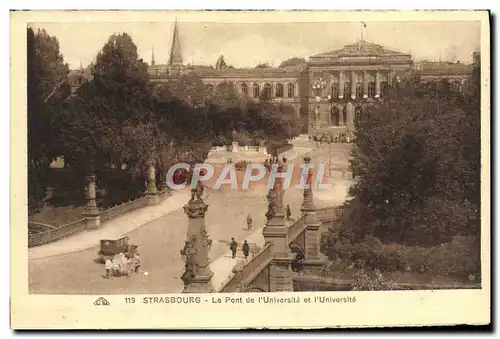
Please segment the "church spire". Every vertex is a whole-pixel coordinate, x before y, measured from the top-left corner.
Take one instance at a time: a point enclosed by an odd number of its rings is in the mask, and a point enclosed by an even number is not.
[[[151,65],[151,66],[155,66],[155,59],[154,50],[154,46],[153,44],[152,50]]]
[[[176,19],[174,26],[173,38],[172,43],[170,54],[169,64],[170,66],[177,65],[182,65],[183,61],[181,51],[180,41],[177,21]]]

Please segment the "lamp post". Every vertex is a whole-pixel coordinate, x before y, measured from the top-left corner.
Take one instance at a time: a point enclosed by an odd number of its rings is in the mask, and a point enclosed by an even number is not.
[[[328,170],[329,176],[331,179],[331,170],[332,166],[331,161],[331,147],[332,141],[331,136],[329,140],[328,138],[328,149],[329,155],[328,153],[329,157],[328,164]]]
[[[318,128],[319,122],[319,104],[321,101],[321,97],[322,91],[326,86],[326,82],[321,78],[317,78],[319,79],[314,80],[312,87],[316,102],[315,112],[315,116],[314,120],[315,124],[315,130],[319,129]]]

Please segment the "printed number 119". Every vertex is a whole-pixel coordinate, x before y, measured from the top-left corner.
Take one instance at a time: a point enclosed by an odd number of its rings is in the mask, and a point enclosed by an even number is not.
[[[126,297],[125,300],[126,303],[135,303],[135,297]]]

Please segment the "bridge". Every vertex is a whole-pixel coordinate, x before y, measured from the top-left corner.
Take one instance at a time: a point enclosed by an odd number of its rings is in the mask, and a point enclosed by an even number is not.
[[[293,283],[294,273],[292,269],[292,263],[300,258],[302,268],[310,274],[318,274],[325,262],[319,251],[320,245],[321,221],[333,220],[337,214],[339,207],[334,207],[318,210],[314,204],[313,193],[311,186],[312,171],[310,168],[306,180],[309,185],[304,189],[300,218],[288,224],[285,216],[283,178],[277,178],[273,188],[269,190],[267,197],[268,201],[267,221],[262,232],[264,239],[265,246],[241,267],[235,267],[234,276],[217,291],[213,290],[210,280],[213,274],[210,270],[207,253],[211,243],[204,224],[204,214],[208,207],[201,198],[197,198],[193,191],[193,197],[184,208],[189,217],[188,230],[188,235],[185,248],[180,252],[186,264],[185,272],[182,278],[185,285],[183,293],[235,292],[268,292],[293,291]],[[308,164],[311,159],[306,156],[304,160]],[[282,171],[283,166],[279,165],[278,172]]]

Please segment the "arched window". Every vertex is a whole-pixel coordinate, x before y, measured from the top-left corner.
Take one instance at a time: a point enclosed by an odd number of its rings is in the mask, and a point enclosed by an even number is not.
[[[295,97],[295,88],[294,84],[290,83],[289,82],[287,90],[288,94],[287,92],[289,98]]]
[[[247,94],[248,96],[248,85],[246,83],[242,83],[241,86],[241,90],[242,94],[246,96]]]
[[[388,91],[389,87],[387,82],[381,82],[380,85],[381,91],[381,95],[382,97],[386,97],[388,95]]]
[[[264,99],[270,99],[272,94],[272,88],[270,84],[268,83],[267,83],[264,85],[263,94]]]
[[[205,90],[207,94],[212,94],[214,90],[214,85],[209,83],[207,84],[205,84]]]
[[[337,83],[332,83],[331,92],[332,99],[333,98],[338,98],[340,93],[339,92],[339,84]]]
[[[260,95],[260,88],[258,84],[254,84],[253,87],[253,96],[254,98],[258,98]]]
[[[361,83],[356,83],[356,97],[358,98],[362,98],[364,93],[362,92],[364,92],[363,88],[363,84]]]
[[[460,90],[460,83],[458,81],[455,81],[451,82],[451,87],[452,91],[459,92]]]
[[[284,89],[283,88],[283,84],[279,83],[277,84],[276,85],[276,93],[275,91],[276,95],[275,96],[280,98],[283,97],[284,92],[283,94]]]
[[[369,84],[368,82],[368,94],[367,92],[368,97],[373,98],[375,96],[375,92],[376,88],[375,89],[375,84],[374,82],[370,82]]]
[[[351,96],[351,84],[349,83],[345,83],[344,86],[343,97],[346,98],[350,98]]]
[[[339,126],[340,124],[340,113],[338,108],[337,107],[333,107],[331,110],[330,115],[331,121],[331,125],[334,126]]]

